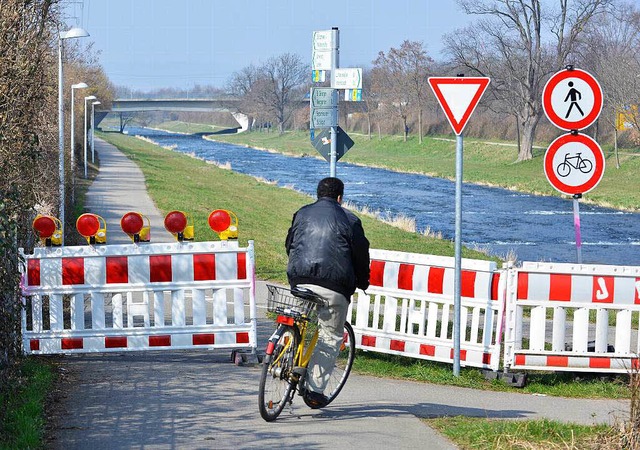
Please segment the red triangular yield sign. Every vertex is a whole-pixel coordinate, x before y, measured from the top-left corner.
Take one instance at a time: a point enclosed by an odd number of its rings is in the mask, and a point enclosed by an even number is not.
[[[460,135],[486,89],[490,81],[490,78],[484,77],[430,77],[428,81],[444,112],[456,135]]]

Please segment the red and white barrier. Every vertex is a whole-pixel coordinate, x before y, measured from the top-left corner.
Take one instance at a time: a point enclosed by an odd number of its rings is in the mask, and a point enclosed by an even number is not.
[[[640,311],[640,267],[537,263],[523,263],[522,268],[508,269],[506,330],[505,328],[505,367],[515,369],[567,371],[617,372],[621,373],[640,368],[637,357],[640,350],[637,318]]]
[[[25,261],[23,276],[23,346],[25,353],[41,354],[122,351],[153,349],[224,348],[255,350],[257,346],[254,255],[253,242],[241,249],[235,240],[215,242],[182,242],[159,244],[35,248],[33,255],[22,255]]]
[[[370,286],[365,294],[359,290],[353,297],[349,315],[355,331],[357,347],[361,349],[449,363],[453,363],[453,316],[455,263],[454,258],[379,250],[371,250],[371,269]],[[462,259],[461,313],[461,364],[498,370],[501,350],[500,341],[504,302],[502,282],[494,262]]]

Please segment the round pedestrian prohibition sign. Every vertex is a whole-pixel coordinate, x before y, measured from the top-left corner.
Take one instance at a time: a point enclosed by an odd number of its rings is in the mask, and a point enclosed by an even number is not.
[[[592,75],[585,71],[577,69],[559,71],[552,76],[546,84],[543,91],[543,109],[549,120],[556,126],[564,130],[581,130],[588,127],[594,123],[602,110],[603,100],[603,94],[600,85]]]
[[[559,191],[569,195],[586,193],[594,189],[603,177],[605,166],[604,153],[596,141],[586,135],[576,134],[566,134],[553,141],[545,153],[544,162],[544,169],[546,177],[553,187]]]

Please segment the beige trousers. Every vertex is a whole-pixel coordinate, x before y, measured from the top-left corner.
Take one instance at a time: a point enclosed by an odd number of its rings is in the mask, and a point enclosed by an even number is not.
[[[320,286],[309,284],[304,284],[300,286],[310,289],[322,297],[328,302],[327,306],[318,309],[318,319],[319,331],[318,340],[307,369],[307,388],[312,391],[322,393],[326,387],[329,380],[343,339],[344,325],[349,305],[349,301],[344,295]]]

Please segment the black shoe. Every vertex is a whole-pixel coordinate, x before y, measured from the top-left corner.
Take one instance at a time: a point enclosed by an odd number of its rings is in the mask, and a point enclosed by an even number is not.
[[[328,398],[323,394],[312,391],[308,391],[304,398],[306,403],[310,408],[315,409],[323,408],[325,406],[329,403]]]

